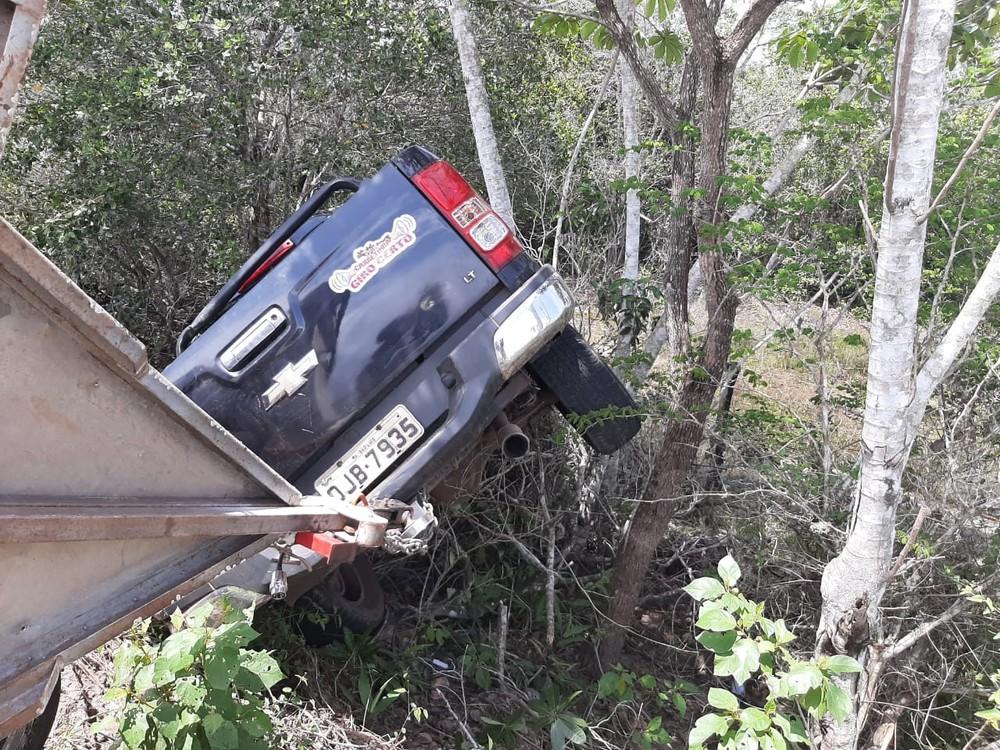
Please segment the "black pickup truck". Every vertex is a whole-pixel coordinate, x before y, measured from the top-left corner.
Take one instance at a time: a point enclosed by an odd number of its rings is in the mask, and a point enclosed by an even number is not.
[[[566,413],[607,415],[589,424],[583,436],[595,450],[606,454],[621,448],[640,428],[629,393],[570,323],[575,303],[562,278],[549,266],[541,266],[525,252],[511,229],[448,163],[419,147],[410,147],[367,180],[337,179],[323,186],[265,242],[207,305],[178,339],[178,357],[164,372],[184,392],[304,493],[354,502],[362,497],[410,502],[422,489],[447,499],[470,489],[468,481],[450,482],[471,460],[497,448],[512,459],[531,450],[521,427],[551,405]],[[363,591],[374,586],[369,569],[357,562],[347,584],[340,575],[333,596],[314,595],[356,628],[374,624],[381,616],[381,592]],[[332,212],[321,211],[336,193],[354,194]],[[357,604],[357,618],[346,610]]]

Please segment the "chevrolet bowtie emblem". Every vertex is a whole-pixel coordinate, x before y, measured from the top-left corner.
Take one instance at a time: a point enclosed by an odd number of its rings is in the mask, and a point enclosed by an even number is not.
[[[282,399],[295,393],[305,384],[309,373],[319,364],[315,350],[311,350],[297,362],[287,364],[273,378],[274,384],[267,389],[263,395],[265,410],[269,410]]]

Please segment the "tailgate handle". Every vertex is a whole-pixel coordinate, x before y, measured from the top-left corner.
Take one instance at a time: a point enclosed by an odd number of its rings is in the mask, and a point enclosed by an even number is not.
[[[341,177],[325,184],[315,191],[305,203],[283,222],[224,285],[183,331],[178,339],[176,349],[178,356],[186,349],[197,335],[201,333],[212,323],[219,318],[228,305],[237,295],[239,290],[261,264],[270,257],[272,253],[328,201],[333,194],[343,191],[357,192],[361,182],[355,178]]]

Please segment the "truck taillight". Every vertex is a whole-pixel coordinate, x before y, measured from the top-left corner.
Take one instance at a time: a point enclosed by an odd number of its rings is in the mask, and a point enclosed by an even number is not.
[[[444,161],[436,161],[413,176],[413,182],[418,188],[445,216],[454,227],[494,271],[498,271],[524,250],[504,222],[451,165]]]

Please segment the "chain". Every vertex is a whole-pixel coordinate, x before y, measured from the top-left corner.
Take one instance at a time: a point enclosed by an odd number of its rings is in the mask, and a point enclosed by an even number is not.
[[[383,549],[390,554],[401,554],[405,555],[424,554],[427,552],[429,540],[417,537],[407,538],[403,536],[405,530],[399,529],[390,529],[385,532],[383,544]]]
[[[426,553],[433,534],[433,530],[437,525],[437,520],[434,514],[433,505],[425,499],[423,502],[415,501],[405,516],[406,520],[402,528],[389,529],[385,533],[383,544],[383,548],[391,554],[400,554],[409,555]]]

